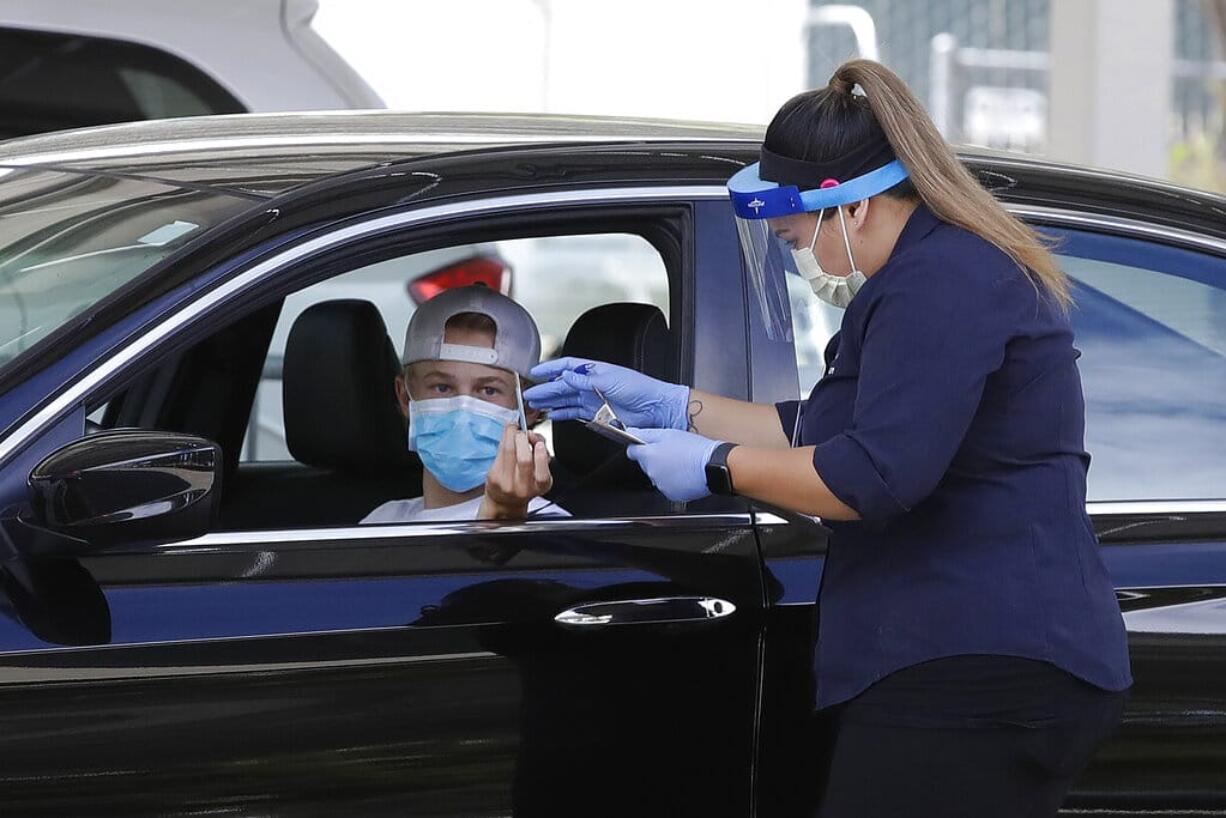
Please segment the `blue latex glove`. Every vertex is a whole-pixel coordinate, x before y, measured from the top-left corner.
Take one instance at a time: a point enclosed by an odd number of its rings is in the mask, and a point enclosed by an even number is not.
[[[713,452],[722,442],[688,432],[671,429],[647,429],[631,428],[630,432],[645,441],[645,445],[631,445],[626,450],[627,457],[636,462],[660,492],[673,501],[692,501],[709,495],[705,468]]]
[[[620,420],[628,426],[668,429],[686,429],[688,422],[686,411],[689,398],[689,387],[660,381],[631,369],[603,362],[565,357],[540,364],[531,370],[532,379],[542,382],[524,392],[524,398],[532,408],[548,410],[553,420],[592,419],[603,402],[595,390],[602,393]]]

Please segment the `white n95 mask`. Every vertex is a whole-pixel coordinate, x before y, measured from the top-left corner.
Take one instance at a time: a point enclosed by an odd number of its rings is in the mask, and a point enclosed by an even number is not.
[[[815,254],[814,249],[819,232],[824,211],[819,212],[819,217],[810,246],[791,251],[798,271],[809,283],[816,296],[823,301],[839,308],[846,308],[866,281],[865,275],[857,269],[851,251],[842,206],[838,206],[838,210],[844,242],[849,261],[850,273],[845,276],[839,276],[828,273],[822,268]]]

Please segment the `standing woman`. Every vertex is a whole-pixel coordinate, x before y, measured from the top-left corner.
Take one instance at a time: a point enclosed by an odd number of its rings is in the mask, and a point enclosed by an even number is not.
[[[1035,232],[1011,216],[965,171],[904,82],[876,62],[856,60],[839,67],[827,87],[789,99],[768,127],[760,162],[743,169],[729,183],[750,277],[759,286],[782,288],[781,240],[819,297],[846,310],[840,331],[827,350],[826,373],[805,401],[759,406],[664,383],[604,362],[563,359],[538,366],[528,400],[557,419],[591,417],[604,398],[647,444],[627,449],[660,490],[675,501],[728,491],[824,519],[832,530],[822,581],[815,662],[818,709],[836,708],[837,731],[821,816],[1052,816],[1100,741],[1118,721],[1131,679],[1122,617],[1085,510],[1087,456],[1083,444],[1084,405],[1069,322],[1069,283]]]

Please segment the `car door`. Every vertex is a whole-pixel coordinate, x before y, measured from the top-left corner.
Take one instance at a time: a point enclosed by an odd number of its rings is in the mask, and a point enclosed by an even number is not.
[[[33,601],[10,594],[0,628],[0,787],[9,814],[233,814],[642,815],[748,814],[751,810],[763,585],[750,508],[736,498],[715,498],[658,513],[494,523],[262,528],[215,532],[187,542],[115,545],[49,561],[17,546],[9,554],[9,575],[31,570],[41,578]],[[84,428],[85,406],[209,321],[253,309],[252,293],[329,245],[329,235],[316,235],[307,252],[299,245],[238,275],[150,324],[134,327],[122,348],[90,372],[58,372],[67,389],[32,416],[17,454],[3,465],[6,482]],[[714,248],[702,218],[690,220],[680,275],[681,364],[698,386],[745,397],[745,341],[727,328],[742,326],[739,279],[735,263],[700,264]],[[371,232],[473,220],[490,211],[535,207],[530,196],[382,214]],[[686,190],[620,188],[614,191],[578,190],[548,199],[551,208],[608,196],[620,203],[664,202],[696,212],[707,206]],[[337,245],[362,238],[362,224],[350,224],[335,237]]]
[[[1134,681],[1122,726],[1103,747],[1071,793],[1067,807],[1133,813],[1144,810],[1219,811],[1226,808],[1226,636],[1226,603],[1222,602],[1226,562],[1226,245],[1179,231],[1083,216],[1093,230],[1060,230],[1058,252],[1063,267],[1074,281],[1077,304],[1073,317],[1086,401],[1087,447],[1092,456],[1088,488],[1089,510],[1119,597],[1128,633]]]
[[[545,814],[701,814],[722,805],[743,812],[748,794],[760,587],[749,515],[731,509],[657,519],[541,521],[509,526],[462,524],[226,533],[141,551],[119,548],[79,561],[104,595],[112,629],[105,645],[68,647],[42,641],[19,619],[5,618],[0,632],[1,783],[10,812],[168,814],[226,808],[271,810],[273,815],[316,814],[321,803],[341,812],[456,815]]]

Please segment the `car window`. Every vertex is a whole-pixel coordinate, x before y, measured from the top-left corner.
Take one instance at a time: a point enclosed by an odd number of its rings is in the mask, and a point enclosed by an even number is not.
[[[0,139],[79,127],[157,118],[245,112],[245,107],[210,77],[183,60],[152,47],[96,37],[8,28],[0,32]]]
[[[0,336],[0,368],[77,315],[116,290],[211,227],[251,206],[250,200],[215,191],[189,190],[152,180],[118,178],[42,169],[0,169]]]
[[[1202,280],[1184,277],[1199,266],[1191,253],[1146,253],[1143,247],[1136,255],[1155,266],[1064,255],[1061,264],[1074,281],[1077,304],[1073,317],[1086,401],[1086,446],[1092,456],[1088,492],[1090,500],[1215,499],[1226,497],[1226,342],[1226,262],[1216,262],[1217,278]]]
[[[287,296],[273,336],[242,451],[242,462],[292,461],[286,442],[281,374],[286,342],[296,319],[310,306],[328,300],[359,299],[373,303],[380,312],[398,356],[403,352],[404,333],[417,304],[447,287],[462,286],[479,281],[510,295],[531,313],[541,333],[543,360],[556,355],[576,318],[594,306],[619,302],[653,304],[669,317],[669,278],[662,258],[647,240],[632,234],[599,234],[528,238],[457,246],[389,259],[332,278]],[[549,438],[552,430],[547,420],[537,430]]]
[[[1092,457],[1088,486],[1089,501],[1219,499],[1226,496],[1226,361],[1226,261],[1190,252],[1127,239],[1070,232],[1060,234],[1058,261],[1072,280],[1076,304],[1072,316],[1086,402],[1086,446]],[[789,286],[800,393],[807,396],[821,375],[824,345],[837,329],[843,312],[819,302],[805,286]]]

